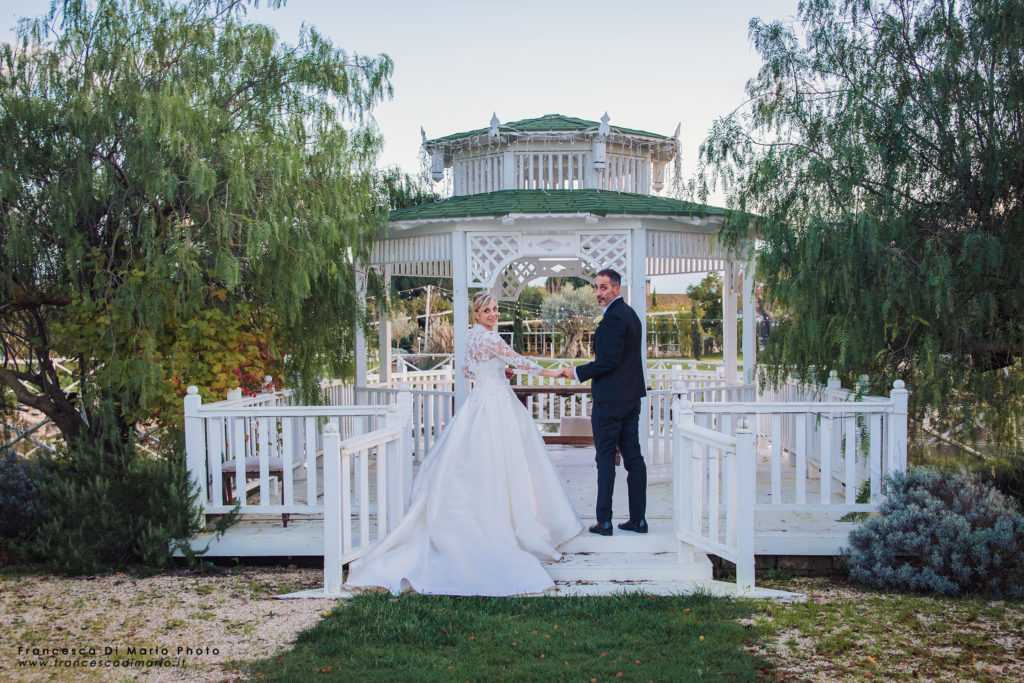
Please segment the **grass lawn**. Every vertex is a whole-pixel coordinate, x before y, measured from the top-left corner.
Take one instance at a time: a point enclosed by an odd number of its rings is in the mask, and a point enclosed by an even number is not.
[[[759,581],[759,585],[804,593],[808,601],[791,604],[759,603],[752,620],[763,638],[756,650],[775,663],[775,673],[780,680],[837,681],[908,680],[989,681],[1024,680],[1024,603],[1019,600],[999,600],[976,596],[955,598],[881,591],[855,586],[841,579],[797,578]]]
[[[302,633],[293,648],[276,658],[247,663],[243,669],[254,678],[277,681],[304,681],[316,673],[321,680],[585,680],[688,681],[692,680],[849,681],[906,680],[993,681],[1024,680],[1024,603],[981,597],[949,598],[869,590],[837,579],[765,578],[759,584],[806,594],[806,603],[743,602],[699,595],[689,597],[617,596],[609,598],[548,598],[496,599],[370,594],[339,604],[315,626]]]
[[[282,655],[246,665],[245,670],[253,679],[281,681],[307,681],[314,677],[343,680],[438,680],[451,681],[514,680],[639,681],[754,680],[771,671],[766,660],[751,652],[759,635],[746,621],[756,608],[754,604],[699,595],[686,597],[616,596],[605,598],[461,598],[404,594],[397,598],[385,593],[371,593],[340,603],[315,626],[301,633],[294,647]]]

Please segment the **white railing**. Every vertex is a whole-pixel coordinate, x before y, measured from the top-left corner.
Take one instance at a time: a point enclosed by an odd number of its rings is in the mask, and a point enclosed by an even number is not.
[[[662,364],[654,365],[649,364],[647,372],[649,384],[655,389],[667,389],[672,387],[674,381],[681,380],[685,383],[686,388],[700,388],[720,386],[724,386],[726,382],[723,369],[709,370],[699,370],[692,366],[684,367],[678,363],[673,365]]]
[[[907,417],[908,393],[902,381],[896,380],[890,397],[867,397],[862,400],[789,402],[725,402],[693,404],[696,424],[732,436],[739,421],[756,419],[758,441],[768,452],[770,486],[767,507],[780,512],[787,508],[810,511],[815,506],[845,512],[874,510],[881,501],[881,481],[884,476],[907,469]],[[807,489],[817,483],[817,494]]]
[[[571,152],[538,152],[516,153],[514,157],[514,179],[515,189],[582,189],[586,181],[586,168],[590,154],[581,151]]]
[[[414,390],[454,392],[454,376],[451,368],[442,368],[443,369],[409,371],[393,373],[386,384],[381,382],[377,374],[367,375],[367,388],[390,388],[401,385],[407,385]]]
[[[327,424],[323,434],[324,470],[324,594],[335,595],[340,593],[342,586],[342,566],[359,557],[398,526],[407,510],[413,478],[412,460],[409,456],[409,425],[410,415],[408,395],[404,395],[386,416],[382,428],[343,440],[335,424]]]
[[[411,420],[410,432],[412,453],[416,462],[420,462],[450,421],[454,413],[455,394],[453,390],[437,389],[409,389],[404,385],[397,389],[381,387],[360,388],[355,391],[358,403],[371,406],[392,404],[400,394],[407,393],[410,398]]]
[[[500,153],[456,160],[453,165],[452,174],[454,185],[453,191],[455,195],[477,194],[497,191],[503,189],[504,181],[504,155]]]
[[[672,411],[673,399],[679,395],[672,390],[657,389],[648,392],[649,411],[648,420],[649,429],[648,434],[648,449],[645,455],[645,461],[650,465],[666,464],[672,461]],[[643,428],[643,420],[641,416],[641,431]]]
[[[589,417],[591,413],[592,398],[589,394],[583,393],[567,396],[558,396],[554,394],[537,394],[528,396],[525,404],[529,413],[535,422],[539,424],[559,424],[563,417]],[[517,372],[517,381],[520,386],[579,386],[577,382],[560,378],[555,378],[529,375],[523,372]],[[551,366],[552,369],[573,366],[574,362],[570,360],[558,365]]]
[[[647,159],[619,154],[608,154],[606,168],[599,181],[602,189],[624,192],[647,194],[650,186],[650,163]]]
[[[319,500],[324,488],[322,459],[323,453],[322,431],[331,424],[343,438],[356,438],[383,428],[391,413],[399,413],[407,431],[411,420],[410,398],[404,397],[390,405],[364,406],[349,405],[309,406],[286,405],[292,398],[287,392],[213,403],[204,405],[195,387],[189,387],[184,401],[186,464],[191,478],[199,487],[199,501],[205,514],[223,514],[233,509],[237,500],[241,513],[280,514],[323,514],[323,507]],[[249,481],[254,482],[253,491],[259,495],[254,503],[249,500]],[[364,467],[374,467],[371,456],[366,457]]]
[[[754,503],[756,492],[754,435],[745,422],[734,436],[695,425],[694,414],[677,398],[673,405],[673,458],[674,472],[673,515],[681,562],[693,561],[694,548],[736,563],[736,581],[738,589],[747,590],[754,587]]]

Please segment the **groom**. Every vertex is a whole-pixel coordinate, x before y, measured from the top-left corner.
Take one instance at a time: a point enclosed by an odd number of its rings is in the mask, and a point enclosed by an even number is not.
[[[615,476],[615,461],[616,449],[621,453],[627,474],[629,505],[629,520],[618,525],[620,529],[647,534],[648,527],[645,517],[647,475],[639,440],[639,419],[642,399],[646,394],[642,355],[642,327],[637,313],[620,298],[621,276],[613,269],[602,269],[595,278],[595,293],[597,301],[604,310],[595,334],[595,358],[593,362],[563,370],[563,377],[583,382],[592,379],[592,422],[598,473],[596,512],[597,523],[590,527],[590,532],[607,536],[612,535],[612,498]]]

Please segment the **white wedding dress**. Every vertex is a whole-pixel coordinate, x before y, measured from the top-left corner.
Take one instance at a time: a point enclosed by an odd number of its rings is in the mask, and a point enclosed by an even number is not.
[[[476,386],[425,457],[413,485],[409,509],[398,527],[362,558],[351,563],[346,589],[382,587],[395,594],[409,590],[425,594],[504,596],[537,593],[553,588],[553,582],[539,561],[562,559],[557,547],[584,529],[528,412],[516,398],[503,373],[507,364],[538,374],[540,366],[516,354],[496,333],[476,324],[468,334],[465,374],[476,379]]]

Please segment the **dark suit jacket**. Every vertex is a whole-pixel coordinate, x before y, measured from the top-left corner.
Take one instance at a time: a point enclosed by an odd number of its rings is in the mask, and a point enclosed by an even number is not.
[[[617,299],[608,306],[595,333],[595,361],[576,367],[576,376],[581,381],[592,380],[592,395],[595,402],[638,400],[646,395],[645,379],[642,358],[641,322],[633,309],[621,299]]]

